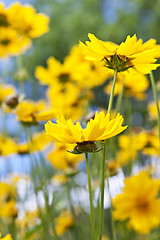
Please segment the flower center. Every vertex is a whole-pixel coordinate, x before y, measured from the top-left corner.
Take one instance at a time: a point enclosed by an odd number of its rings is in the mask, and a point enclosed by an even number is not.
[[[69,74],[64,74],[62,73],[59,77],[60,84],[61,83],[67,83],[69,80]]]
[[[4,39],[0,41],[1,44],[4,45],[8,45],[10,42],[10,40],[8,39]]]
[[[0,26],[4,26],[5,27],[9,26],[9,24],[7,20],[7,16],[4,14],[0,14]]]
[[[148,201],[145,199],[139,199],[136,204],[136,206],[138,209],[138,210],[142,211],[146,211],[148,209],[149,205]]]

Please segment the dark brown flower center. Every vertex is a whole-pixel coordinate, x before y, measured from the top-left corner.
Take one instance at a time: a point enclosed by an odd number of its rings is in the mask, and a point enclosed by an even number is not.
[[[10,25],[7,19],[7,16],[6,15],[1,13],[0,16],[0,26],[2,26],[6,27]]]
[[[61,74],[59,77],[59,79],[60,83],[64,83],[64,84],[68,82],[69,80],[69,74]]]
[[[8,45],[10,43],[10,39],[4,39],[0,41],[1,44],[4,45]]]
[[[146,211],[148,209],[149,205],[148,201],[145,199],[142,199],[138,200],[136,204],[137,208],[141,211]]]

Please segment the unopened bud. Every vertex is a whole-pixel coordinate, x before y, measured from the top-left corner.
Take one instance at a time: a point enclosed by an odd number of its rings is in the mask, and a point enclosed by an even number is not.
[[[19,101],[19,96],[16,94],[10,94],[12,95],[8,95],[5,100],[5,103],[8,107],[13,108],[14,108],[18,105]]]
[[[20,81],[18,82],[25,81],[27,79],[28,75],[27,70],[25,68],[21,68],[21,69],[16,72],[15,71],[14,78],[15,80]]]

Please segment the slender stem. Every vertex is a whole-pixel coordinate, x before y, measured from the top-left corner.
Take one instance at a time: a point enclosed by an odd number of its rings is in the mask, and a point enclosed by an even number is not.
[[[124,87],[124,80],[123,78],[121,89],[117,99],[115,110],[115,114],[116,116],[118,112],[119,112],[122,100]]]
[[[159,144],[160,142],[160,113],[158,101],[158,96],[155,82],[154,77],[152,71],[150,74],[150,78],[153,91],[154,96],[156,103],[158,117],[158,121],[159,135]]]
[[[112,208],[111,195],[109,185],[109,173],[107,170],[107,184],[110,201],[110,203],[111,205],[109,210],[110,212],[111,228],[111,238],[112,240],[116,240],[116,233],[115,228],[114,221],[112,213]]]
[[[103,157],[102,161],[102,165],[101,180],[101,201],[100,216],[100,231],[99,240],[101,240],[102,237],[103,223],[104,207],[104,190],[105,180],[104,176],[105,168],[105,164],[106,148],[106,143],[108,142],[104,141]]]
[[[113,100],[114,92],[115,85],[117,76],[117,70],[116,68],[113,81],[111,93],[109,101],[108,112],[109,114],[111,112]]]
[[[100,218],[100,227],[99,240],[101,240],[102,236],[103,227],[103,223],[104,207],[104,186],[105,180],[104,176],[105,170],[105,163],[106,151],[106,147],[107,141],[106,140],[104,141],[103,154],[102,166],[101,183],[101,201]],[[108,113],[111,113],[112,106],[114,94],[114,90],[117,76],[117,68],[115,71],[113,82],[112,88],[110,96],[108,109]]]
[[[88,153],[85,153],[86,161],[87,174],[88,178],[88,183],[89,193],[90,203],[90,207],[91,223],[91,228],[92,236],[92,240],[94,240],[94,235],[95,237],[94,231],[94,227],[93,212],[93,199],[92,195],[91,180],[90,173],[89,164]]]

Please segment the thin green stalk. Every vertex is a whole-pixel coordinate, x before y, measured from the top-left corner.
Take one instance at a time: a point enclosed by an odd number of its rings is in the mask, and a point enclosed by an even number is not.
[[[112,240],[116,240],[116,234],[114,222],[112,211],[112,207],[111,196],[109,185],[109,174],[107,170],[107,184],[109,196],[110,202],[111,205],[109,209],[110,213],[111,227],[111,238]]]
[[[113,81],[111,93],[109,101],[108,112],[109,114],[111,112],[113,100],[114,94],[114,90],[117,76],[117,70],[116,68]]]
[[[43,185],[43,191],[45,200],[45,204],[47,216],[45,217],[44,218],[39,204],[37,200],[37,204],[38,208],[39,209],[42,222],[42,225],[44,229],[45,235],[47,235],[49,239],[49,236],[50,238],[48,227],[46,220],[49,217],[51,225],[54,235],[55,239],[58,240],[59,238],[56,232],[55,226],[53,220],[50,207],[48,203],[48,195],[46,189],[44,189],[44,183],[42,179],[40,169],[38,164],[37,159],[33,154],[33,152],[32,152],[36,144],[35,143],[33,140],[33,138],[31,130],[29,127],[26,127],[27,134],[30,141],[29,148],[29,155],[31,159],[32,164],[33,176],[33,183],[35,188],[36,196],[37,194],[37,188],[35,178],[35,171],[39,178],[41,185],[42,187]],[[31,148],[31,143],[33,147],[33,149],[31,149]],[[36,166],[34,167],[33,161],[34,162]],[[44,170],[45,169],[43,165]]]
[[[118,112],[119,112],[122,100],[124,87],[124,79],[122,82],[122,86],[119,94],[117,100],[115,110],[115,114],[116,116]]]
[[[105,170],[105,165],[106,149],[106,145],[107,141],[104,141],[103,157],[102,164],[101,180],[101,201],[100,216],[100,229],[99,240],[101,240],[102,236],[103,224],[104,208],[104,186],[105,180],[104,176]]]
[[[156,103],[158,117],[158,121],[159,135],[159,144],[160,142],[160,113],[158,101],[158,96],[155,82],[154,77],[152,71],[150,74],[150,78],[153,91],[154,96]]]
[[[90,210],[91,222],[91,226],[92,240],[94,240],[95,233],[93,232],[95,232],[94,229],[95,231],[94,226],[93,211],[93,201],[92,192],[91,183],[91,179],[89,165],[88,153],[85,153],[86,161],[87,174],[88,178],[88,186],[89,190],[90,206]]]
[[[105,163],[106,151],[106,147],[107,141],[106,140],[104,141],[103,154],[102,166],[101,183],[101,201],[100,218],[100,227],[99,240],[101,240],[102,236],[103,227],[103,223],[104,207],[104,186],[105,180],[104,176],[105,170]],[[117,70],[116,68],[113,81],[112,88],[110,96],[108,109],[108,113],[111,113],[112,106],[114,94],[114,90],[117,76]]]
[[[72,201],[70,194],[70,186],[69,179],[66,183],[66,189],[68,200],[69,206],[71,211],[74,218],[76,219],[76,216],[75,211],[73,206]]]

